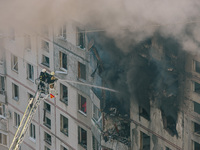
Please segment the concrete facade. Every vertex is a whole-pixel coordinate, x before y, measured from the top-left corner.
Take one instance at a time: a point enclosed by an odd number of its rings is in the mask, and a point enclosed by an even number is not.
[[[19,123],[18,114],[21,119],[29,101],[30,94],[34,95],[37,89],[37,86],[34,81],[39,77],[40,72],[44,67],[49,74],[52,71],[63,72],[65,73],[55,73],[58,79],[56,87],[58,95],[52,99],[47,99],[40,103],[32,122],[32,126],[34,127],[35,137],[31,132],[29,127],[24,141],[21,146],[21,150],[41,150],[56,149],[63,150],[92,149],[92,134],[91,129],[92,105],[90,95],[90,87],[73,83],[68,83],[63,80],[69,80],[84,83],[91,83],[91,79],[89,75],[91,69],[89,65],[90,60],[90,56],[87,50],[87,39],[82,26],[84,47],[77,45],[77,27],[81,27],[68,23],[62,31],[66,33],[66,38],[61,37],[58,32],[60,31],[58,26],[50,27],[40,31],[37,35],[28,32],[26,33],[18,33],[15,31],[14,35],[23,35],[21,36],[15,36],[14,40],[6,39],[3,49],[4,55],[3,53],[5,63],[2,62],[0,70],[1,75],[6,78],[5,82],[7,95],[0,94],[1,102],[6,105],[7,118],[3,119],[1,124],[0,133],[6,134],[6,144],[0,148],[7,147],[8,149],[17,130],[16,122]],[[60,65],[60,51],[67,56],[67,68],[63,69]],[[62,84],[67,88],[67,103],[60,100],[63,94],[60,89]],[[64,118],[68,125],[67,131],[61,132],[61,117]],[[80,65],[83,65],[86,79],[80,79]],[[86,112],[82,112],[84,111],[79,101],[80,96],[82,101],[86,99]],[[46,138],[47,134],[51,136],[51,142],[43,140]],[[32,70],[32,75],[29,77],[29,69],[30,65]],[[50,111],[45,110],[47,104]],[[43,120],[47,118],[47,123]],[[2,124],[6,122],[6,127]]]

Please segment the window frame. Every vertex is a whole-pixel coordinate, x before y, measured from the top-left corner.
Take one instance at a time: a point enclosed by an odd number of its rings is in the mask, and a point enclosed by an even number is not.
[[[34,82],[34,66],[28,63],[27,64],[27,79],[32,82]],[[32,78],[31,79],[31,77],[32,77]]]
[[[6,110],[4,109],[6,109],[4,104],[2,103],[0,103],[0,116],[6,117]]]
[[[29,132],[30,134],[29,135],[31,139],[36,140],[36,128],[34,124],[32,123],[31,123],[29,128]]]
[[[200,148],[200,143],[197,142],[192,140],[192,150],[193,150],[197,149],[195,148],[195,144],[198,144]]]
[[[4,96],[5,92],[5,77],[0,75],[0,94],[3,94]]]
[[[59,69],[63,71],[67,71],[68,69],[68,60],[67,62],[68,58],[67,60],[67,54],[60,51],[59,52],[59,61],[60,59],[59,65]],[[66,61],[64,61],[63,60],[63,56],[66,56]],[[66,65],[65,63],[66,67],[64,67],[64,62],[66,63]]]
[[[200,136],[200,124],[192,121],[192,130],[195,135]],[[197,130],[198,128],[198,132]]]
[[[87,98],[80,94],[78,94],[78,111],[82,113],[81,114],[85,115],[86,117],[87,113]],[[86,111],[82,110],[83,109],[85,108],[83,107],[82,109],[82,107],[86,102],[86,106],[85,107],[86,107]],[[82,102],[83,99],[85,102]]]
[[[76,46],[77,46],[82,49],[85,49],[86,47],[86,36],[85,38],[86,34],[85,36],[85,30],[84,29],[80,29],[78,26],[76,29]]]
[[[197,106],[198,105],[200,109],[200,103],[198,103],[194,101],[193,102],[193,106],[194,112],[200,115],[200,111]],[[196,109],[195,110],[195,108],[196,108]],[[199,110],[199,111],[198,112],[198,110]]]
[[[78,62],[78,79],[82,81],[86,81],[86,65],[80,62]]]
[[[19,127],[20,123],[20,115],[18,113],[14,112],[14,125],[17,129]]]
[[[7,137],[9,135],[3,134],[5,133],[0,133],[0,145],[2,145],[7,146],[8,142]]]
[[[67,26],[68,25],[64,24],[63,25],[59,27],[58,32],[58,36],[60,39],[67,40]]]
[[[60,101],[66,104],[67,106],[68,104],[68,87],[61,83],[60,84]],[[64,97],[63,91],[63,87],[66,87],[67,92],[65,93],[67,93],[67,97],[64,98],[63,95]]]
[[[44,140],[47,144],[51,145],[52,144],[52,140],[51,135],[44,131]],[[49,135],[50,138],[48,138]]]
[[[87,130],[85,130],[82,128],[78,126],[78,144],[82,146],[82,147],[87,149]],[[83,135],[82,131],[86,132],[86,135],[85,140],[86,144],[84,146],[83,141],[83,137],[82,133]]]
[[[64,116],[61,114],[60,115],[60,133],[61,131],[64,135],[69,136],[69,122],[68,118]],[[68,121],[67,122],[67,126],[68,127],[64,128],[64,120]],[[67,130],[65,133],[65,128]]]
[[[44,108],[43,109],[50,114],[51,114],[51,105],[48,103],[44,101],[44,106],[43,104]],[[49,110],[48,107],[47,106],[49,106]]]
[[[44,120],[43,123],[46,127],[48,127],[49,129],[51,129],[51,119],[46,116],[44,117]],[[48,123],[48,121],[50,122]],[[49,123],[50,123],[50,124]]]
[[[49,68],[50,67],[50,58],[43,54],[42,54],[42,63],[41,64]],[[46,59],[48,59],[46,60]],[[47,61],[48,60],[48,61]]]
[[[18,73],[18,68],[19,70],[18,65],[18,57],[12,54],[11,55],[11,70],[17,73]]]
[[[143,141],[145,139],[147,140],[147,138],[145,138],[145,137],[148,137],[148,140],[149,140],[148,143],[149,143],[149,149],[151,147],[151,137],[147,134],[141,131],[140,131],[140,145],[139,146],[140,146],[140,149],[143,149],[144,148],[144,144],[143,143],[145,142]],[[144,136],[146,136],[144,137]]]
[[[97,121],[96,122],[100,119],[101,115],[100,109],[93,103],[93,108],[92,112],[93,112],[92,116],[93,120]]]
[[[13,83],[12,84],[12,97],[15,101],[19,101],[19,86]],[[16,90],[16,88],[17,88],[17,89]],[[17,92],[17,93],[16,94],[16,92]],[[17,95],[17,96],[16,97],[16,95]]]

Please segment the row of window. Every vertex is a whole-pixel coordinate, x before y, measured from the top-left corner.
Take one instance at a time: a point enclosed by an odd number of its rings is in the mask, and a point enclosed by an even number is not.
[[[76,45],[83,49],[85,48],[85,30],[81,30],[81,29],[77,27],[76,30]],[[65,40],[67,39],[67,30],[66,30],[67,28],[65,24],[64,25],[60,27],[58,33],[57,37]],[[31,48],[31,39],[30,35],[26,34],[24,36],[24,48],[30,50]],[[11,29],[10,32],[10,40],[14,41],[15,39],[15,33],[14,29]],[[42,44],[42,48],[45,48],[47,51],[49,48],[49,43],[45,41],[43,41]],[[48,27],[44,27],[43,31],[42,29],[44,35],[47,36],[49,35]]]
[[[61,70],[66,71],[67,69],[67,55],[65,53],[59,52],[59,57],[60,63],[59,61],[60,66],[59,66]],[[86,66],[83,64],[79,62],[78,63],[78,77],[79,79],[86,80]],[[34,69],[33,65],[32,65],[28,63],[27,64],[27,79],[28,79],[32,81],[34,81]],[[11,55],[11,68],[13,71],[18,72],[18,57],[14,55]],[[42,55],[42,64],[48,67],[50,66],[50,64],[49,57],[48,57],[44,55]]]

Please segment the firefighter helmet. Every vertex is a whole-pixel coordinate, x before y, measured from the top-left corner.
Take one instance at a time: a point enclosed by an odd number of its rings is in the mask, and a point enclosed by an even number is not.
[[[46,69],[42,69],[43,74],[45,71],[46,73]]]
[[[55,75],[55,73],[53,72],[51,72],[51,75]]]

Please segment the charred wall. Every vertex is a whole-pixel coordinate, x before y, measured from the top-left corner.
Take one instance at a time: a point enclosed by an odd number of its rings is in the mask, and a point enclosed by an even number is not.
[[[96,48],[102,61],[102,64],[104,69],[101,73],[101,76],[108,86],[119,91],[119,93],[115,93],[110,96],[106,102],[108,102],[104,110],[105,111],[109,112],[109,108],[114,106],[123,114],[129,114],[130,107],[130,101],[134,99],[145,111],[146,114],[150,116],[150,101],[153,101],[154,105],[161,110],[162,114],[163,123],[164,127],[172,136],[177,135],[176,126],[177,118],[177,114],[179,110],[181,101],[181,94],[180,94],[182,83],[184,80],[184,53],[181,49],[181,47],[177,40],[173,39],[172,37],[164,38],[158,34],[143,41],[144,42],[130,44],[130,42],[123,41],[124,49],[117,47],[118,43],[113,39],[108,37],[103,33],[90,34],[89,37],[94,39]]]

